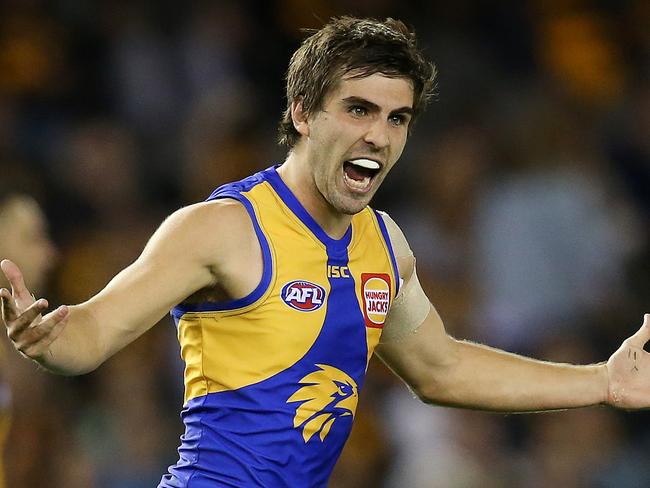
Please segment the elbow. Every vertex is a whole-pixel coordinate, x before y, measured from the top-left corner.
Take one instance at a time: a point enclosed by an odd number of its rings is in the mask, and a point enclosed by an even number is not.
[[[410,389],[417,399],[421,402],[428,405],[436,405],[438,404],[433,393],[425,389],[417,388],[411,388]]]
[[[425,404],[432,405],[445,405],[445,392],[449,392],[449,386],[445,385],[443,381],[435,374],[428,374],[416,382],[409,383],[409,388],[419,401]]]
[[[78,376],[90,373],[100,366],[101,362],[80,361],[79,358],[73,359],[69,359],[65,361],[60,359],[58,361],[53,355],[48,362],[35,360],[39,366],[39,367],[53,374],[67,377]]]
[[[450,347],[447,352],[443,361],[438,361],[434,364],[431,363],[425,364],[419,369],[419,373],[414,377],[410,378],[409,384],[413,392],[419,400],[426,404],[445,406],[452,406],[457,405],[457,397],[459,384],[462,382],[458,375],[459,365],[459,353],[458,348],[454,347]],[[455,341],[450,344],[455,345]]]
[[[451,385],[443,385],[434,383],[417,389],[411,389],[421,402],[425,404],[430,405],[449,407],[458,407],[463,405],[463,401],[460,401]]]
[[[92,372],[97,367],[86,367],[77,369],[63,368],[49,366],[45,366],[41,365],[44,369],[51,373],[56,375],[68,377],[79,376]]]

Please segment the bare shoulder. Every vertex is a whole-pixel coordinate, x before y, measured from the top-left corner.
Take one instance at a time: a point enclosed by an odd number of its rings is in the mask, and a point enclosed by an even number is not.
[[[410,275],[414,266],[414,258],[413,253],[403,232],[396,222],[392,219],[388,213],[382,211],[378,211],[385,224],[397,262],[400,275],[403,279],[407,279]]]
[[[185,258],[198,261],[203,265],[212,266],[218,265],[220,260],[229,258],[231,253],[236,252],[243,243],[255,241],[255,233],[251,220],[245,207],[237,201],[232,199],[223,199],[219,200],[197,203],[181,208],[170,215],[161,225],[151,239],[145,250],[147,253],[147,248],[168,249],[174,253],[183,253]]]
[[[379,211],[380,216],[384,221],[392,245],[397,258],[407,255],[412,255],[412,252],[405,236],[401,229],[391,216],[387,213],[383,211]]]
[[[169,218],[179,222],[171,224],[179,226],[177,233],[185,234],[182,239],[186,244],[186,252],[192,252],[196,260],[208,269],[213,278],[211,286],[201,292],[212,298],[240,298],[253,291],[261,279],[263,270],[263,260],[261,246],[248,210],[239,201],[232,199],[221,199],[213,201],[198,203],[180,210]]]
[[[202,229],[201,236],[205,237],[208,247],[207,252],[211,254],[217,249],[232,262],[245,261],[252,258],[251,253],[256,254],[259,249],[259,245],[255,230],[250,215],[242,203],[233,199],[221,199],[214,201],[200,203],[194,210],[197,214],[196,225]]]
[[[238,201],[233,199],[221,199],[212,201],[196,203],[182,208],[176,211],[169,216],[167,220],[171,226],[177,226],[185,228],[195,227],[202,228],[206,226],[214,227],[229,226],[242,226],[246,227],[245,223],[250,221],[247,211],[243,205]]]

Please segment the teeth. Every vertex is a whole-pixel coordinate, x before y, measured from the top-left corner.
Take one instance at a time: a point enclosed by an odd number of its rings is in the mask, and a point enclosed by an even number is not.
[[[371,178],[367,176],[361,180],[358,181],[350,178],[344,173],[344,178],[347,185],[353,189],[360,190],[365,190],[368,186],[370,184]]]
[[[360,159],[354,159],[349,161],[349,163],[369,169],[376,170],[380,168],[380,167],[379,163],[373,160],[362,158],[358,158]]]

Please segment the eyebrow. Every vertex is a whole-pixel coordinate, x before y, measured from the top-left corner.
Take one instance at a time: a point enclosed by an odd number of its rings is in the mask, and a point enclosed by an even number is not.
[[[349,104],[358,104],[363,105],[375,111],[380,111],[380,107],[376,104],[364,98],[356,96],[351,96],[343,99],[342,98],[342,102]],[[414,112],[413,108],[408,106],[404,106],[391,111],[389,115],[402,114],[407,114],[412,116]]]

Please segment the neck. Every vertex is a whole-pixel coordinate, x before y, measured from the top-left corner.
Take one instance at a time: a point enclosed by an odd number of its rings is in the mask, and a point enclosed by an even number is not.
[[[334,239],[341,239],[351,223],[352,217],[337,210],[326,200],[317,187],[314,181],[313,176],[309,169],[310,162],[304,157],[297,153],[294,147],[283,164],[278,168],[278,172],[284,182],[307,211],[327,234]]]

